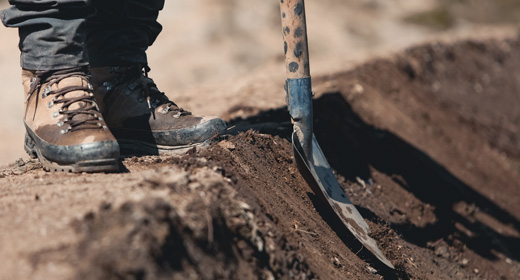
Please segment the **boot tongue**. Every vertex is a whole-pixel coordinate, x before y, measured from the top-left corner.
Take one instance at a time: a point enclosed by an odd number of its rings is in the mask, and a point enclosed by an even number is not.
[[[80,86],[88,89],[88,83],[83,79],[79,77],[71,77],[63,80],[59,82],[58,86],[61,90],[67,87],[76,87]],[[75,102],[68,106],[68,111],[85,110],[93,104],[89,102],[79,101],[80,102]],[[75,90],[64,94],[62,98],[71,99],[88,96],[90,93],[86,91],[79,90]],[[73,116],[69,116],[69,120],[78,121],[95,120],[94,116],[90,114],[76,114]]]

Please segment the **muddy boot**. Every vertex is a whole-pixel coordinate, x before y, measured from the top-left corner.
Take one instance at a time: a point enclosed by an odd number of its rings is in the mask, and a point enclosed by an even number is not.
[[[47,72],[22,70],[22,79],[26,98],[24,122],[26,127],[25,149],[28,154],[39,159],[44,169],[48,171],[87,172],[116,171],[119,166],[119,147],[116,140],[107,127],[98,108],[93,95],[93,88],[83,68]]]
[[[163,93],[158,90],[153,80],[148,77],[149,68],[140,66],[114,67],[92,68],[91,73],[96,96],[108,126],[119,142],[123,154],[155,155],[175,151],[184,150],[196,144],[202,144],[225,131],[226,127],[224,120],[214,117],[200,117],[194,116],[189,112],[180,108]]]

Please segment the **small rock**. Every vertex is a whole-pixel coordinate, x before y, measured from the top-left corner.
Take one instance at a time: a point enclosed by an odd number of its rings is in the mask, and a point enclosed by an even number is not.
[[[357,83],[353,86],[352,91],[352,93],[356,94],[360,94],[364,93],[364,89],[362,85],[358,83]]]
[[[512,264],[513,263],[511,259],[510,258],[506,258],[505,261],[507,264]]]
[[[263,273],[264,274],[262,279],[273,280],[275,280],[275,278],[272,273],[273,272],[271,272],[267,270],[263,271]]]
[[[374,268],[370,266],[368,266],[366,267],[369,272],[373,274],[376,274],[378,271]]]
[[[479,272],[479,270],[475,268],[474,271],[477,275]]]
[[[356,181],[364,188],[366,188],[366,184],[364,180],[358,177],[356,177]]]
[[[236,149],[236,146],[231,142],[227,140],[224,140],[220,142],[217,144],[223,148],[228,149],[230,151],[232,151]]]
[[[334,257],[333,263],[335,267],[341,267],[341,264],[338,258],[336,257]]]
[[[461,264],[462,266],[466,266],[469,262],[470,261],[466,258],[464,258],[463,260],[462,258]]]
[[[435,249],[435,253],[437,256],[445,258],[449,258],[450,255],[447,247],[445,246],[440,246]]]

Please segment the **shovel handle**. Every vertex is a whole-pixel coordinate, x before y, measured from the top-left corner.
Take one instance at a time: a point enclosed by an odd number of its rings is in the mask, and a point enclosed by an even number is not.
[[[287,79],[297,79],[310,77],[309,57],[307,35],[306,21],[304,0],[280,0],[281,15],[282,21],[282,30],[284,42],[284,48],[286,63]]]

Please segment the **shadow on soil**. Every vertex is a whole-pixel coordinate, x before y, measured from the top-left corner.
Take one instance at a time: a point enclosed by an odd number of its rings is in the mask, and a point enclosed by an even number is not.
[[[353,110],[339,92],[325,94],[314,102],[315,120],[314,131],[329,162],[336,171],[350,181],[355,182],[357,177],[367,179],[371,177],[370,167],[394,179],[396,186],[405,189],[421,201],[435,207],[436,222],[423,227],[418,227],[411,223],[389,224],[393,229],[407,241],[422,247],[428,247],[428,243],[442,239],[452,246],[455,239],[483,257],[492,260],[497,258],[496,253],[501,253],[512,259],[520,260],[520,239],[506,236],[500,233],[495,229],[454,211],[455,204],[463,202],[474,206],[502,223],[520,230],[520,222],[504,210],[457,178],[426,154],[390,132],[378,129],[363,121]],[[292,129],[286,107],[263,112],[247,119],[236,119],[229,122],[234,126],[232,134],[252,128],[262,133],[276,135],[286,138],[290,137]],[[332,220],[328,209],[320,206],[321,202],[309,194],[318,212],[354,252],[359,245],[353,245],[353,237],[348,240],[343,239],[347,231],[337,220]],[[382,220],[373,211],[357,206],[364,218],[378,223]],[[457,222],[475,234],[470,237],[455,227]],[[368,258],[360,255],[363,260]]]

